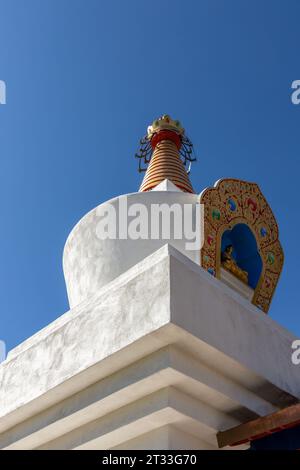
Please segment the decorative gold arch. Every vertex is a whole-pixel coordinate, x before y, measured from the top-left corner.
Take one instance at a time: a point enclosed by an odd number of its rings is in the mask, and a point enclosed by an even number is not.
[[[201,266],[214,276],[220,279],[220,262],[221,242],[224,231],[231,230],[237,223],[244,223],[250,228],[255,237],[262,262],[262,271],[251,302],[267,314],[278,281],[283,267],[284,255],[279,239],[278,226],[276,220],[270,207],[257,184],[235,179],[221,179],[215,183],[214,187],[205,189],[200,195],[200,203],[204,205],[204,243],[200,254]]]

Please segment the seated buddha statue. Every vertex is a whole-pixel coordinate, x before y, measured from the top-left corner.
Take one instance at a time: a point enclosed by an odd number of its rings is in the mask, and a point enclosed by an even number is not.
[[[221,254],[221,264],[223,268],[230,272],[244,283],[248,284],[248,272],[241,269],[237,264],[233,257],[233,246],[231,245],[227,245],[225,249]]]

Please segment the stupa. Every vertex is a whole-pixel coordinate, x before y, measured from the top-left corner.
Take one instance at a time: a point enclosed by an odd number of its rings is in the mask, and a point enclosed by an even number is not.
[[[280,414],[284,410],[296,410],[300,395],[300,373],[291,360],[291,345],[296,338],[267,315],[283,265],[283,252],[279,239],[278,227],[272,210],[257,184],[232,178],[221,179],[213,186],[197,193],[190,182],[189,171],[194,158],[192,144],[180,122],[165,114],[153,122],[142,141],[137,156],[140,171],[146,170],[139,191],[111,199],[92,210],[81,219],[71,232],[64,247],[63,266],[70,306],[69,311],[11,351],[0,367],[0,449],[187,449],[248,448],[252,440],[260,438],[263,426],[266,433],[276,433],[267,416],[280,416],[282,426],[297,426]]]

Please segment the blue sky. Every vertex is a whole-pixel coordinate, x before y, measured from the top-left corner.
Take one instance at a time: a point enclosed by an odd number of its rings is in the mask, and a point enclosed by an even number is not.
[[[0,107],[0,134],[1,162],[0,206],[2,219],[0,235],[0,337],[11,348],[68,310],[68,305],[62,270],[62,252],[65,241],[74,224],[88,211],[103,201],[117,195],[137,191],[140,180],[134,155],[140,138],[155,117],[168,112],[183,123],[194,144],[198,158],[191,177],[193,185],[199,192],[222,177],[235,177],[257,182],[267,198],[279,223],[281,239],[285,253],[285,267],[269,314],[300,337],[299,295],[299,239],[300,107],[291,103],[291,82],[300,78],[299,46],[300,42],[300,2],[296,0],[281,1],[275,0],[126,0],[0,0],[0,78],[7,84],[7,104]]]

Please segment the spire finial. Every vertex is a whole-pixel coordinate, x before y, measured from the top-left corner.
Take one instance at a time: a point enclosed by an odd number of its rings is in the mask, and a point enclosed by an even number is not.
[[[147,134],[140,142],[140,146],[139,153],[135,155],[139,160],[139,172],[147,171],[139,191],[147,191],[152,189],[165,179],[172,181],[177,187],[186,192],[194,192],[188,176],[191,167],[191,163],[197,159],[193,155],[193,145],[186,135],[184,129],[179,120],[174,120],[168,115],[164,115],[153,121],[147,130]],[[146,167],[142,167],[143,163]]]

